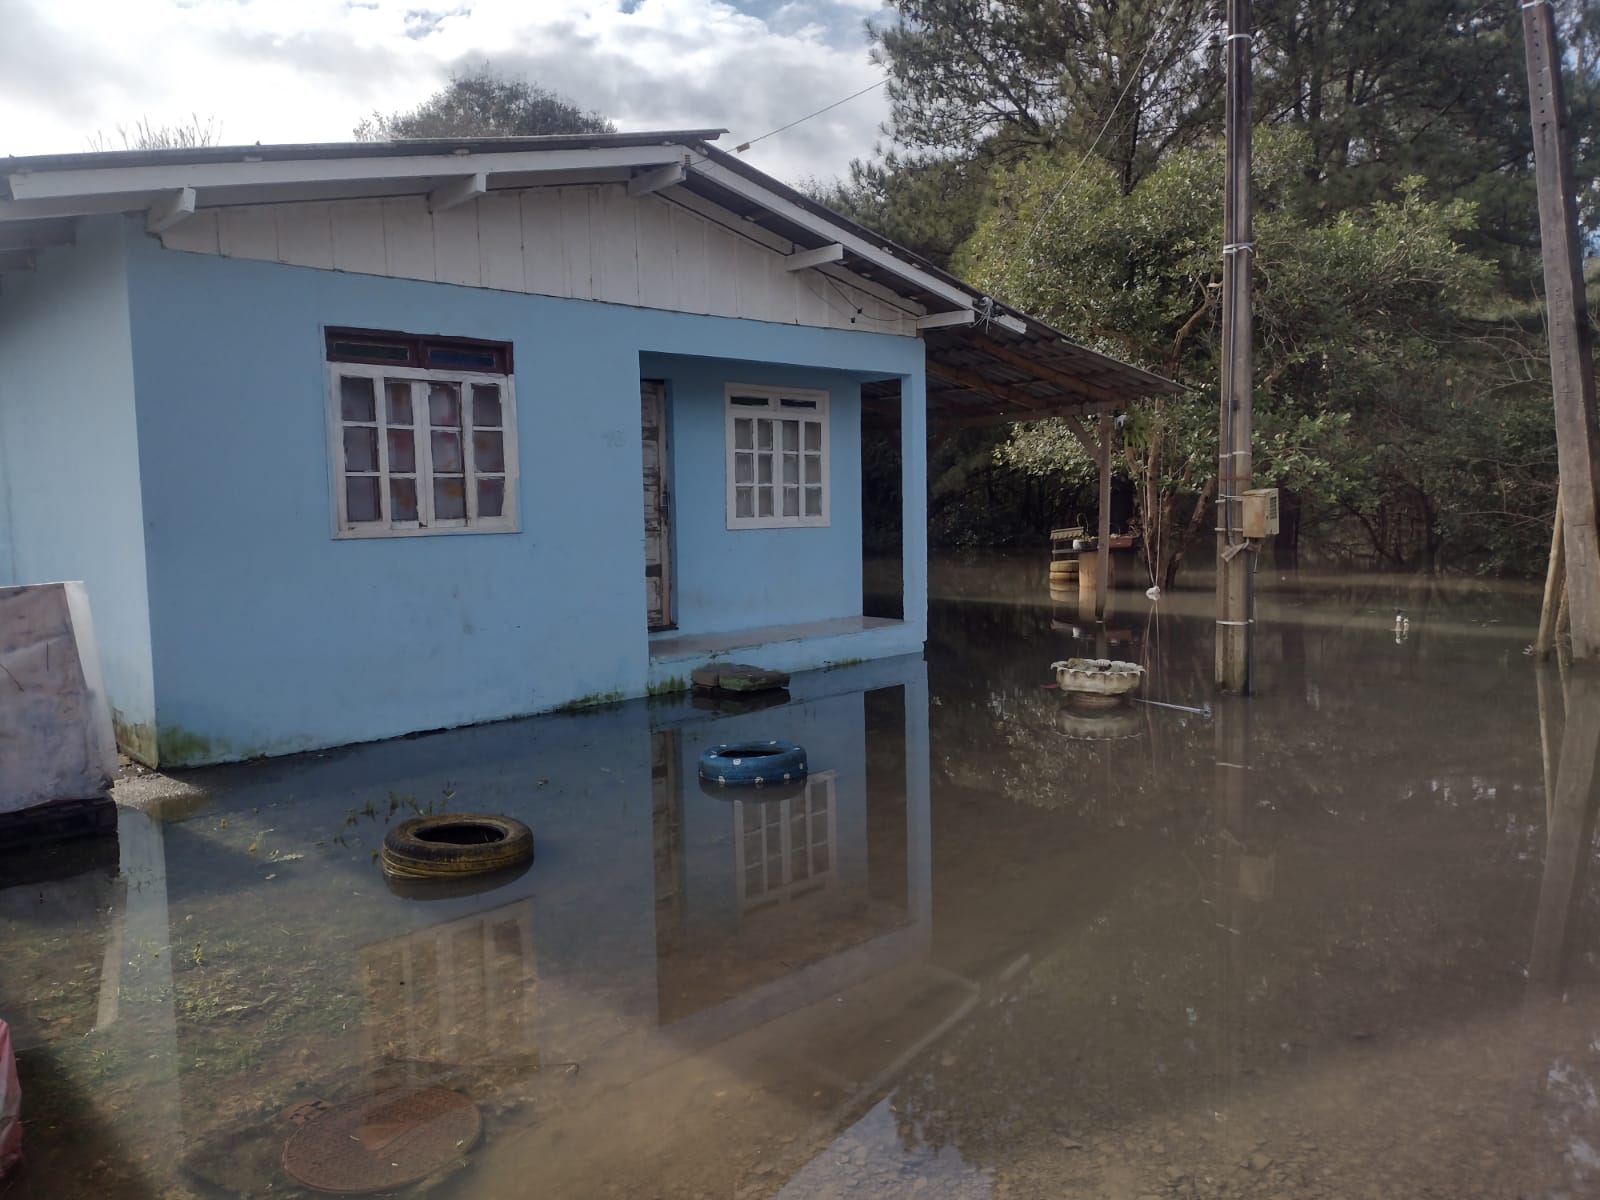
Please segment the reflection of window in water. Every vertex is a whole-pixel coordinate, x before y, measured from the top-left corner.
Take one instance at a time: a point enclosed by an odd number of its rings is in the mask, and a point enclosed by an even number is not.
[[[530,902],[522,901],[492,911],[435,926],[360,949],[372,1049],[377,1058],[458,1063],[506,1058],[509,1054],[532,1053],[532,1010],[536,983]]]
[[[836,806],[834,802],[834,771],[811,774],[802,793],[791,798],[766,802],[744,801],[734,804],[737,877],[739,881],[741,914],[749,914],[824,890],[836,876],[834,849],[836,838]]]

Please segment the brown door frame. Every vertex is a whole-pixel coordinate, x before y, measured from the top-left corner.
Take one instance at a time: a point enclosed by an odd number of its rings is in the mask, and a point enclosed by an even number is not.
[[[650,631],[676,628],[672,571],[672,530],[670,492],[670,458],[668,452],[668,428],[665,381],[641,379],[641,416],[649,405],[655,404],[655,433],[657,470],[656,495],[653,499],[656,515],[658,546],[655,570],[659,571],[661,611],[659,623],[647,605],[647,621]],[[652,498],[648,495],[649,481],[645,479],[645,505],[651,504]],[[648,576],[652,569],[646,553],[646,572]],[[647,525],[646,532],[647,547],[650,534]]]

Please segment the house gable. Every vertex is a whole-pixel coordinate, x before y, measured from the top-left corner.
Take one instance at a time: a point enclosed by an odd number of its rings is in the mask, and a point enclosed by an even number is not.
[[[695,197],[630,196],[625,183],[493,191],[464,203],[431,211],[426,196],[227,207],[204,210],[159,235],[167,249],[390,277],[797,325],[915,336],[922,307],[834,265],[793,269],[785,257],[800,247]]]

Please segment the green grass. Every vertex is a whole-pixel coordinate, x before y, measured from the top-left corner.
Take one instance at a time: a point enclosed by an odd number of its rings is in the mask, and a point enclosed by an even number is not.
[[[569,714],[596,707],[619,703],[624,698],[621,689],[613,689],[609,691],[584,695],[556,706],[553,711],[557,713]]]

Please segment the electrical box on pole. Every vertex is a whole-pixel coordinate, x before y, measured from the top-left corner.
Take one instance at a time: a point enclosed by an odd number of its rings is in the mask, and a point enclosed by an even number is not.
[[[1280,528],[1279,497],[1278,488],[1246,489],[1242,494],[1242,531],[1245,539],[1258,540],[1278,535]]]

